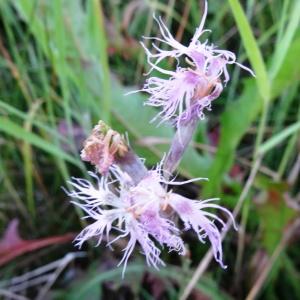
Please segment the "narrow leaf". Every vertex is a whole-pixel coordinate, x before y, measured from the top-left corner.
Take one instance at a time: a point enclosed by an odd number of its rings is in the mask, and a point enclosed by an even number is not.
[[[261,97],[267,102],[270,98],[270,84],[267,73],[265,64],[262,55],[252,31],[246,15],[241,5],[238,0],[228,0],[231,8],[239,30],[245,48],[249,59],[256,75],[256,81]]]

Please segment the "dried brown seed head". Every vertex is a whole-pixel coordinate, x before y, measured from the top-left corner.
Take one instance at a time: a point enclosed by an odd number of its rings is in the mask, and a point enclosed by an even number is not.
[[[83,161],[87,161],[94,165],[99,172],[99,173],[103,174],[107,172],[110,166],[114,163],[116,156],[123,157],[128,151],[128,147],[124,137],[117,132],[113,130],[107,125],[103,121],[99,121],[99,122],[94,128],[91,134],[84,143],[84,147],[81,153],[81,158]]]

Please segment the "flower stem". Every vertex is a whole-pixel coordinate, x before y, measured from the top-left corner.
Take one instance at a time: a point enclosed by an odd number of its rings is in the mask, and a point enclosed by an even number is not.
[[[138,156],[134,153],[132,149],[129,148],[125,155],[115,157],[116,158],[116,162],[121,169],[123,171],[127,173],[132,179],[135,184],[138,184],[147,174],[147,170],[145,166]]]
[[[164,175],[167,180],[170,176],[176,169],[180,162],[187,147],[191,141],[194,133],[196,129],[198,121],[198,117],[195,115],[186,123],[180,124],[172,141],[172,143],[164,163]]]

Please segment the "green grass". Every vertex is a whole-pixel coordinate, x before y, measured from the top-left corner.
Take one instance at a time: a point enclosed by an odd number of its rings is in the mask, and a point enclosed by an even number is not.
[[[132,147],[152,167],[168,148],[167,143],[173,135],[173,130],[166,126],[158,127],[148,122],[157,111],[142,104],[146,96],[141,94],[123,96],[127,91],[134,90],[144,82],[147,66],[144,53],[138,43],[142,36],[156,35],[158,29],[152,18],[153,12],[164,17],[175,36],[182,23],[186,24],[182,40],[187,44],[200,21],[202,1],[191,0],[187,1],[108,1],[26,0],[18,1],[0,1],[1,32],[0,37],[0,169],[0,224],[3,229],[13,217],[18,217],[22,225],[22,235],[28,239],[80,231],[79,212],[69,205],[69,200],[61,188],[71,176],[85,176],[88,167],[80,161],[80,136],[86,136],[97,121],[102,118],[119,131],[128,133]],[[262,157],[262,161],[242,214],[247,236],[242,248],[240,278],[232,271],[236,263],[236,253],[241,250],[236,244],[238,237],[234,232],[227,238],[224,256],[230,271],[220,272],[214,264],[207,274],[216,287],[222,288],[228,296],[245,298],[257,278],[245,276],[255,256],[264,251],[270,256],[279,244],[284,230],[300,215],[286,206],[284,196],[287,192],[293,200],[299,193],[299,179],[291,180],[290,174],[297,171],[296,161],[299,154],[300,103],[299,94],[300,66],[299,62],[300,44],[300,4],[299,0],[209,1],[209,13],[206,26],[214,31],[206,36],[216,45],[237,52],[238,61],[253,68],[256,78],[234,67],[230,68],[231,80],[220,98],[213,103],[213,110],[201,124],[195,138],[195,144],[208,144],[213,129],[217,127],[220,133],[217,147],[211,152],[190,147],[181,164],[179,172],[183,177],[208,177],[209,181],[199,187],[200,197],[221,197],[224,205],[233,209],[252,166]],[[282,251],[288,265],[275,265],[259,291],[259,299],[291,299],[300,292],[292,277],[299,264],[299,245],[286,245]],[[193,240],[190,244],[193,264],[187,267],[187,282],[207,249]],[[64,251],[60,250],[36,262],[17,268],[19,273],[57,258]],[[140,145],[144,137],[156,137],[164,142],[148,145]],[[95,252],[89,248],[90,254],[101,266],[104,248]],[[166,259],[171,264],[160,276],[168,280],[168,271],[173,269],[170,258],[166,253]],[[95,282],[106,280],[106,275],[94,275],[87,270],[86,277],[95,276]],[[108,272],[107,278],[121,284],[120,277]],[[281,283],[280,277],[285,268],[289,269],[285,284]],[[232,167],[240,168],[242,176],[233,176]],[[82,280],[82,291],[91,285],[91,281]],[[11,262],[0,274],[4,274],[16,262]],[[281,219],[278,226],[272,226],[272,222]],[[61,124],[65,125],[65,132],[58,130]],[[182,19],[187,8],[187,23]],[[70,298],[74,291],[70,288]]]

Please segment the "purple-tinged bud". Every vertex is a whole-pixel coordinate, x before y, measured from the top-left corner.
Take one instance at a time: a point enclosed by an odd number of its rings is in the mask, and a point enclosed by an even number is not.
[[[87,161],[94,165],[99,173],[104,174],[108,171],[111,165],[115,162],[116,156],[122,157],[128,152],[128,148],[124,138],[117,132],[113,130],[107,125],[103,121],[99,121],[99,122],[94,128],[91,134],[84,143],[84,147],[81,153],[81,158],[83,161]]]

